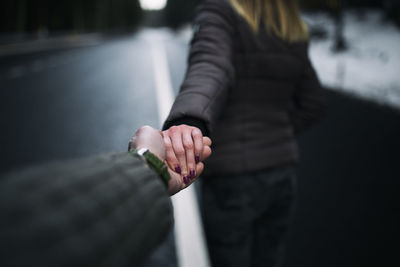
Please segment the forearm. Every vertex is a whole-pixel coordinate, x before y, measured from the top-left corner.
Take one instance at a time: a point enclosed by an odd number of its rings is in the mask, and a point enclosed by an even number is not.
[[[161,242],[171,227],[173,218],[169,198],[165,186],[156,174],[148,168],[138,159],[127,153],[113,153],[78,161],[49,164],[6,175],[0,180],[0,209],[1,225],[0,229],[1,259],[1,263],[16,263],[21,265],[60,266],[86,265],[91,266],[113,265],[124,266],[138,266],[149,254],[154,247]]]
[[[163,128],[166,129],[173,125],[177,125],[176,122],[193,118],[201,122],[201,125],[193,125],[202,130],[203,134],[210,135],[226,102],[229,88],[232,84],[235,76],[233,64],[233,41],[235,33],[235,26],[231,16],[227,16],[222,10],[226,9],[226,3],[218,1],[204,1],[198,11],[194,21],[198,30],[194,33],[190,49],[187,72],[179,93],[175,101]]]

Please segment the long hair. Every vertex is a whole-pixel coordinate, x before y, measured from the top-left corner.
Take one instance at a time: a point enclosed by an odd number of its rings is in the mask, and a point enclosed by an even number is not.
[[[283,40],[289,42],[306,41],[308,38],[308,33],[307,26],[301,18],[299,12],[296,0],[229,0],[234,8],[248,23],[256,34],[259,30],[260,23],[263,23],[267,31],[271,32]]]

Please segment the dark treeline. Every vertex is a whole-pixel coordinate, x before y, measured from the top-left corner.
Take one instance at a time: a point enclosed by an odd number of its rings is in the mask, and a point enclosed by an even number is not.
[[[174,28],[179,27],[182,23],[191,21],[193,17],[196,6],[202,1],[200,0],[169,0],[165,12],[165,18],[168,25]]]
[[[396,3],[400,1],[396,0],[323,0],[325,1],[317,0],[299,0],[300,4],[304,7],[312,9],[321,9],[328,8],[333,5],[342,5],[347,7],[360,8],[368,7],[377,8],[383,8],[388,5],[396,5]]]
[[[78,32],[107,31],[123,30],[124,31],[133,29],[141,21],[143,13],[140,7],[138,0],[56,0],[2,0],[0,3],[0,32],[7,33],[27,33],[48,32],[52,33],[69,31]],[[385,0],[381,1],[375,0],[299,0],[303,8],[308,9],[331,9],[337,7],[345,8],[354,7],[369,7],[380,8],[384,10],[387,17],[396,21],[400,24],[400,1],[396,0]],[[166,8],[162,13],[163,22],[161,24],[177,27],[183,23],[191,21],[195,7],[201,0],[169,0]]]
[[[137,24],[141,16],[141,10],[137,1],[133,0],[37,0],[33,1],[25,0],[2,0],[0,3],[0,32],[28,32],[47,31],[51,32],[58,31],[70,31],[72,30],[81,32],[90,31],[122,29],[131,29]]]

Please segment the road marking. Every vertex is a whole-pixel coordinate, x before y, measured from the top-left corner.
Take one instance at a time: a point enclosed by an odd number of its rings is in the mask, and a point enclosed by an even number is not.
[[[178,263],[180,267],[209,267],[210,265],[205,242],[201,221],[199,208],[195,194],[194,187],[192,186],[172,197],[174,209],[175,225],[175,237],[177,249]],[[164,44],[165,39],[162,38],[160,31],[149,31],[149,38],[146,38],[150,44],[156,87],[159,119],[162,123],[168,115],[174,99],[170,78],[170,73],[168,65],[167,56]]]
[[[167,60],[166,53],[163,43],[162,37],[156,35],[149,39],[151,51],[154,70],[155,84],[157,94],[158,112],[158,116],[160,123],[164,122],[168,115],[174,99],[172,85],[171,87],[170,73]]]

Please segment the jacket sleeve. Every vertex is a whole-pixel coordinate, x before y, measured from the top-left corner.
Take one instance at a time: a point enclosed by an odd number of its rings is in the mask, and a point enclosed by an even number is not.
[[[112,153],[85,159],[47,164],[10,173],[2,176],[0,182],[0,266],[138,266],[143,263],[152,251],[167,235],[173,221],[171,205],[166,188],[158,176],[138,159],[127,153]]]
[[[194,23],[195,32],[191,42],[190,52],[188,62],[188,67],[184,81],[176,98],[169,115],[162,128],[167,129],[178,121],[183,122],[187,117],[191,120],[197,120],[204,123],[207,134],[211,133],[227,97],[227,91],[234,78],[234,70],[232,62],[233,46],[233,37],[235,30],[233,23],[233,17],[230,13],[232,10],[227,1],[207,0],[198,8]]]
[[[300,56],[304,63],[304,69],[294,95],[294,107],[291,115],[294,126],[295,133],[298,133],[308,128],[320,119],[324,113],[326,106],[326,101],[323,87],[321,85],[314,69],[308,55],[308,44],[306,43],[300,46]]]

